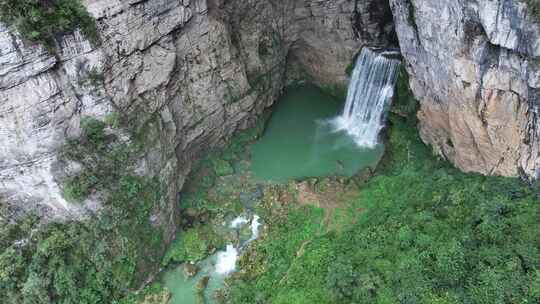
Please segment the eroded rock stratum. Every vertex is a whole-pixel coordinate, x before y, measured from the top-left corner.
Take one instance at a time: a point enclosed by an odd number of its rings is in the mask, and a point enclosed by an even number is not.
[[[456,166],[465,171],[479,172],[483,174],[527,177],[537,179],[540,175],[540,98],[540,18],[529,13],[526,1],[508,0],[442,1],[390,0],[396,24],[396,30],[411,79],[411,87],[422,106],[418,115],[421,139],[433,146],[436,152],[453,162]]]

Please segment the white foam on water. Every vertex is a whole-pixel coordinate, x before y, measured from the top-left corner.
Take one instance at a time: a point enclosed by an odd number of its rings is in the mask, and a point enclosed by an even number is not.
[[[216,271],[218,274],[222,274],[227,275],[235,271],[236,267],[236,262],[238,259],[238,251],[232,244],[228,244],[225,251],[221,251],[217,253]]]
[[[230,223],[230,228],[238,228],[244,224],[248,223],[248,219],[242,216],[240,216],[236,218]]]
[[[254,215],[253,220],[252,218],[251,225],[252,235],[250,239],[250,241],[257,239],[259,236],[259,229],[261,225],[260,220],[259,222],[260,218],[258,215]]]

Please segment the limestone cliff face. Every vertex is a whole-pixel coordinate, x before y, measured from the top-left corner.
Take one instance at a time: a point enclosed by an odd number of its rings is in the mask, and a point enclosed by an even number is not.
[[[432,145],[438,153],[451,161],[460,169],[494,175],[540,177],[540,19],[530,15],[525,1],[509,0],[477,0],[473,1],[457,0],[430,1],[414,0],[391,0],[397,33],[407,69],[411,77],[411,88],[422,105],[418,115],[421,136],[424,141]]]
[[[105,120],[113,113],[120,113],[130,128],[146,127],[152,140],[136,169],[139,174],[158,176],[166,192],[153,217],[156,223],[166,228],[166,238],[170,239],[174,232],[175,204],[193,159],[206,149],[220,145],[236,131],[250,126],[261,112],[275,101],[286,82],[288,66],[300,64],[307,75],[321,84],[345,84],[344,70],[354,54],[363,44],[385,44],[389,8],[374,1],[328,0],[282,1],[152,0],[86,0],[85,4],[90,14],[96,18],[101,40],[100,46],[94,46],[77,32],[58,38],[57,54],[50,54],[42,46],[29,44],[21,40],[17,33],[5,25],[0,25],[0,198],[19,210],[40,210],[40,214],[55,218],[81,217],[100,208],[99,198],[90,198],[81,204],[73,204],[63,200],[61,186],[66,176],[77,171],[77,165],[58,161],[58,151],[67,138],[79,136],[81,118],[87,116]],[[386,16],[384,22],[377,16]]]

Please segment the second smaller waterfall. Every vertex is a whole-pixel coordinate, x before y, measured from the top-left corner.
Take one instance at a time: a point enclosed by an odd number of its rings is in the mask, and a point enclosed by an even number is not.
[[[217,253],[216,272],[222,275],[228,275],[236,270],[236,263],[239,257],[239,253],[251,242],[258,238],[259,234],[259,229],[261,225],[260,219],[259,215],[254,214],[250,222],[246,216],[240,216],[231,221],[228,227],[238,230],[244,225],[248,225],[248,222],[251,229],[251,237],[247,240],[236,247],[232,244],[227,245],[225,251],[221,251]]]
[[[350,81],[346,103],[342,115],[333,120],[333,124],[337,130],[344,130],[352,137],[358,146],[373,147],[378,144],[378,137],[380,132],[384,125],[384,119],[389,108],[393,96],[394,88],[397,78],[397,73],[400,61],[396,59],[388,58],[386,53],[378,53],[366,47],[365,47],[358,58]]]

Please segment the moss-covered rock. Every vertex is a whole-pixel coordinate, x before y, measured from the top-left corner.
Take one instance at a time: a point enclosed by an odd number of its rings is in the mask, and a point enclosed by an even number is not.
[[[395,89],[394,98],[391,110],[394,113],[407,118],[414,119],[419,107],[419,103],[414,97],[410,89],[409,82],[409,77],[408,73],[403,65],[402,65],[399,71],[398,77]]]
[[[224,247],[224,237],[219,230],[221,227],[212,225],[212,223],[207,223],[203,224],[199,224],[195,227],[179,231],[177,238],[171,245],[167,251],[161,265],[165,266],[171,263],[192,262],[197,262],[205,258],[212,253],[218,248]]]
[[[234,173],[234,169],[233,168],[229,162],[223,159],[217,159],[213,160],[213,167],[214,171],[217,176],[223,176],[230,175]]]
[[[189,263],[183,263],[183,271],[186,278],[190,278],[194,276],[198,273],[199,269],[199,267],[195,264],[187,262]]]
[[[0,248],[0,266],[12,260],[12,255],[4,256],[5,252],[16,252],[21,258],[16,273],[0,274],[0,293],[5,301],[17,303],[19,299],[26,300],[39,298],[38,304],[59,301],[78,303],[110,303],[123,297],[127,290],[140,285],[157,267],[165,250],[164,234],[167,227],[155,220],[155,214],[161,212],[161,186],[158,179],[135,174],[134,167],[141,154],[143,146],[119,138],[120,130],[109,130],[105,123],[92,119],[86,119],[81,122],[82,137],[70,140],[61,150],[60,160],[66,162],[77,162],[81,170],[65,180],[64,191],[73,201],[82,201],[90,196],[99,197],[102,205],[99,213],[80,221],[67,221],[59,223],[42,223],[38,221],[9,238]],[[17,242],[21,239],[25,240],[22,248]],[[23,223],[16,223],[19,228],[26,227]]]

